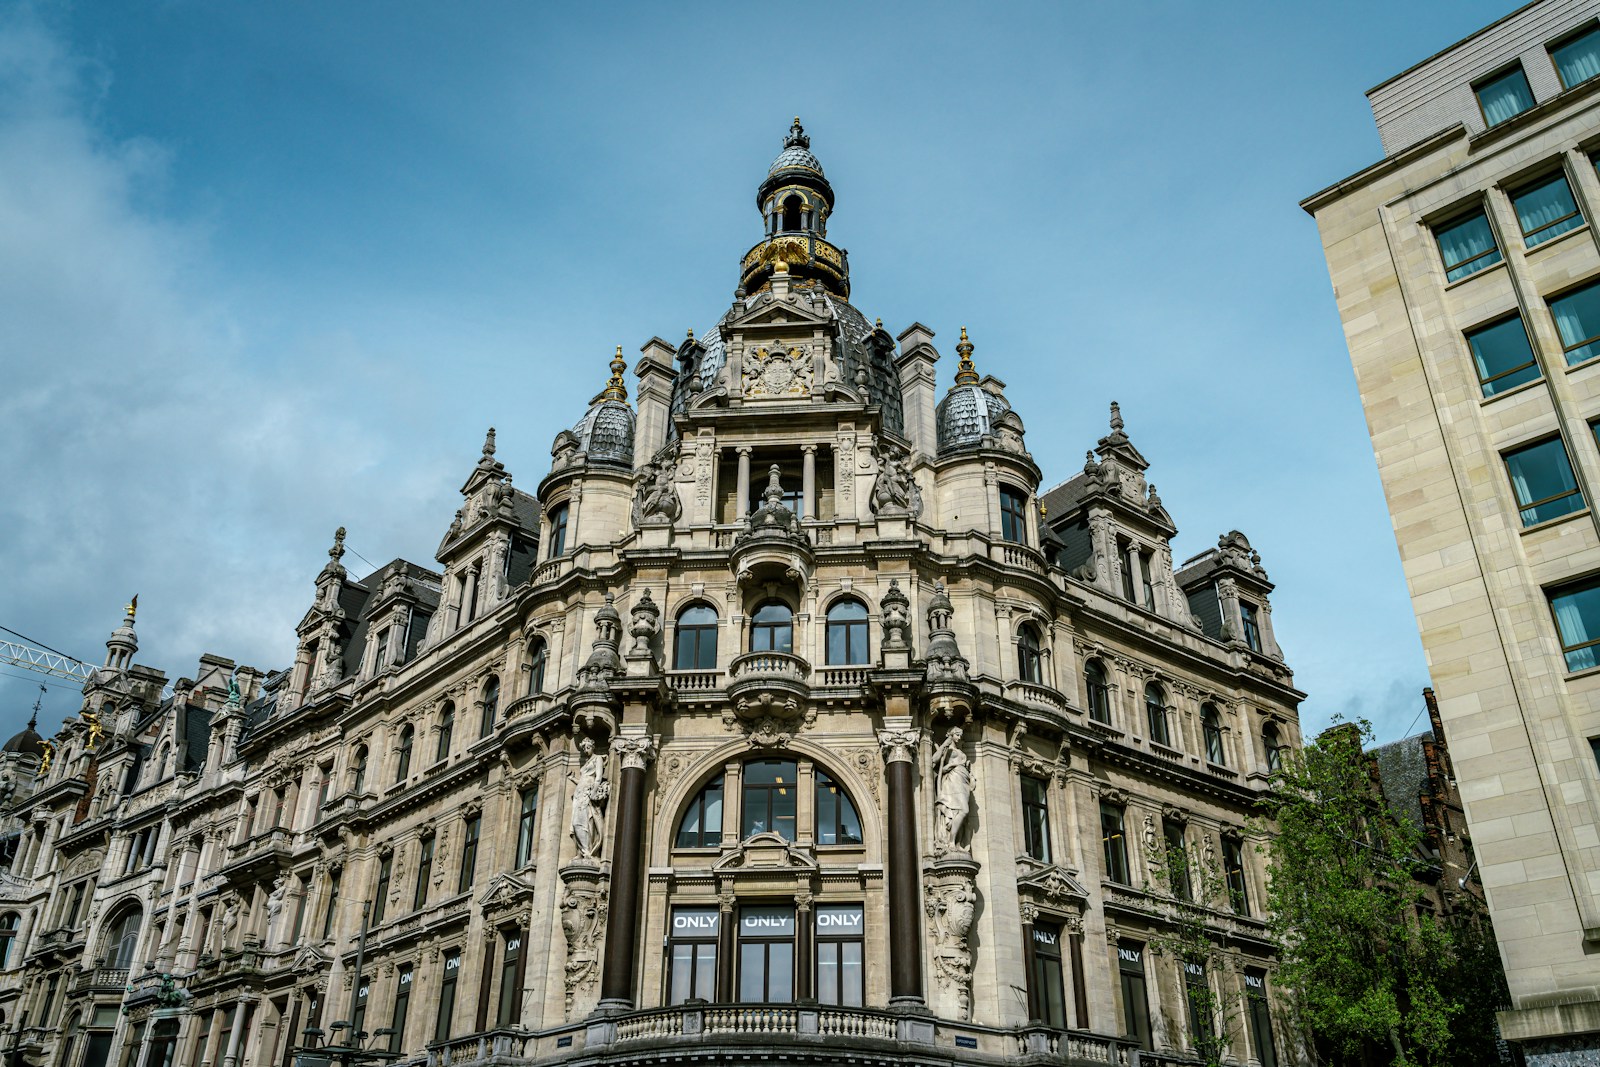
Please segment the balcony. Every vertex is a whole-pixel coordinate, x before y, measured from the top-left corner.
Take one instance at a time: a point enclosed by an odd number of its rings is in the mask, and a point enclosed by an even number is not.
[[[99,967],[84,971],[79,974],[74,985],[74,991],[79,992],[87,991],[109,993],[113,992],[122,993],[128,988],[129,972],[127,968],[111,968]]]
[[[1041,1027],[1003,1028],[867,1009],[801,1005],[687,1005],[625,1013],[538,1032],[503,1029],[453,1039],[428,1046],[427,1067],[458,1065],[559,1063],[573,1058],[589,1063],[639,1063],[650,1059],[673,1060],[685,1054],[703,1062],[744,1061],[756,1045],[764,1055],[798,1067],[836,1064],[842,1051],[870,1056],[874,1061],[919,1065],[986,1064],[1026,1056],[1029,1062],[1082,1067],[1133,1064],[1132,1047],[1122,1039],[1081,1031],[1058,1031]],[[1140,1063],[1152,1062],[1145,1053]]]
[[[811,667],[804,659],[786,652],[751,652],[738,656],[730,663],[726,687],[729,698],[737,704],[754,699],[769,713],[782,715],[780,710],[787,701],[803,701],[809,697]]]

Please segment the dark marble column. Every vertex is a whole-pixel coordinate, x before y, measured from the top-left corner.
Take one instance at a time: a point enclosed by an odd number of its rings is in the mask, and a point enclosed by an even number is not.
[[[654,744],[652,738],[640,736],[617,736],[609,747],[620,756],[622,765],[613,845],[610,887],[601,987],[601,1009],[624,1010],[634,1008],[635,967],[639,930],[642,919],[641,891],[642,859],[642,823],[646,764],[653,755]]]
[[[1083,956],[1083,936],[1081,920],[1073,920],[1070,926],[1070,962],[1073,986],[1075,1018],[1077,1028],[1086,1030],[1090,1028],[1088,1003]]]
[[[1030,1023],[1042,1019],[1042,1014],[1039,1005],[1039,992],[1036,988],[1036,949],[1034,941],[1034,920],[1036,916],[1036,908],[1031,904],[1024,902],[1021,909],[1021,933],[1023,941],[1023,961],[1027,994],[1027,1018]]]
[[[815,999],[813,984],[815,957],[813,900],[809,892],[796,895],[796,938],[795,961],[796,966],[795,997],[797,1002],[806,1002]]]
[[[887,786],[889,931],[891,1007],[921,1007],[925,1005],[922,968],[923,948],[922,911],[918,888],[919,869],[917,853],[913,762],[921,731],[909,726],[881,731],[879,737],[884,753]]]

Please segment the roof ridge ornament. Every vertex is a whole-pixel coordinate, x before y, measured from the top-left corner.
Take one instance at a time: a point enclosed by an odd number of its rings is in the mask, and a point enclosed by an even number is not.
[[[799,147],[809,149],[811,141],[810,137],[805,133],[798,115],[796,115],[783,143],[784,148]]]
[[[979,385],[980,379],[971,356],[974,348],[968,337],[967,328],[962,326],[960,332],[960,339],[956,347],[960,360],[955,378],[955,385]]]
[[[345,553],[345,547],[346,529],[342,525],[336,529],[333,546],[327,551],[332,565],[338,565]]]
[[[491,460],[496,451],[496,430],[492,425],[487,431],[485,440],[482,449],[482,456],[485,461]]]
[[[616,400],[626,402],[628,394],[623,374],[626,369],[626,364],[622,354],[622,347],[618,345],[609,366],[611,374],[605,387],[595,400]]]

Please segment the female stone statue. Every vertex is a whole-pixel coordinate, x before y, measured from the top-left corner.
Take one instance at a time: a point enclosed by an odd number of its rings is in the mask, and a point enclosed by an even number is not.
[[[961,747],[963,730],[958,726],[950,729],[932,757],[932,769],[936,784],[934,840],[934,853],[940,855],[954,851],[961,851],[961,841],[970,806],[971,780],[969,761]]]
[[[609,783],[605,777],[606,757],[596,752],[593,740],[586,737],[580,740],[579,746],[583,761],[575,782],[571,816],[571,833],[577,843],[579,859],[593,859],[598,855],[603,831],[603,807],[609,796]]]

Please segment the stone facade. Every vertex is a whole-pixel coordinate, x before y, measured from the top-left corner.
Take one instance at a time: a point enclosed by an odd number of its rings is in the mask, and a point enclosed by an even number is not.
[[[1600,250],[1591,224],[1600,201],[1593,151],[1600,128],[1600,83],[1571,57],[1596,53],[1594,0],[1546,0],[1528,5],[1371,91],[1387,158],[1303,202],[1318,224],[1433,682],[1513,1002],[1500,1023],[1537,1063],[1590,1062],[1543,1054],[1553,1044],[1600,1050],[1600,781],[1591,740],[1600,736],[1600,675],[1585,665],[1569,611],[1564,636],[1555,601],[1589,584],[1600,569],[1600,525],[1591,504],[1600,469],[1593,422],[1600,417],[1600,371],[1571,333],[1585,320],[1566,309],[1600,278]],[[1546,460],[1531,482],[1516,452],[1537,444]],[[1554,503],[1541,504],[1543,484],[1560,484]]]
[[[1208,1031],[1243,1065],[1294,1062],[1290,1031],[1278,1024],[1255,809],[1281,748],[1298,745],[1297,692],[1272,633],[1267,571],[1240,532],[1175,569],[1172,525],[1117,409],[1081,472],[1047,491],[1003,382],[980,375],[964,329],[954,386],[938,398],[933,331],[915,323],[894,337],[850,305],[848,261],[825,236],[835,198],[797,120],[758,194],[766,235],[743,258],[733,306],[704,335],[644,344],[630,391],[621,354],[584,417],[555,437],[550,468],[531,494],[513,486],[491,430],[431,568],[397,560],[356,581],[345,569],[341,529],[299,626],[294,664],[266,675],[211,656],[164,696],[165,678],[131,663],[132,614],[26,799],[9,903],[22,925],[0,993],[6,1035],[29,1063],[144,1066],[280,1067],[301,1042],[389,1049],[406,1062],[636,1063],[691,1054],[729,1063],[756,1052],[796,1061],[1128,1063],[1133,1048],[1181,1060]],[[1196,897],[1207,949],[1172,951],[1176,891]],[[1208,1021],[1191,1010],[1197,982],[1220,1004]]]

